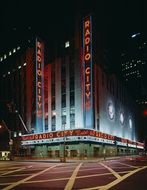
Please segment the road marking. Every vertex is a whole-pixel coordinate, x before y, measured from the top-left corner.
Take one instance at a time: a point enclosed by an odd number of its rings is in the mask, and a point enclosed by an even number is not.
[[[9,190],[23,183],[28,180],[30,180],[30,179],[39,175],[51,169],[56,167],[57,166],[61,165],[62,164],[57,164],[55,165],[54,165],[44,170],[30,176],[26,178],[16,182],[12,184],[7,187],[6,187],[1,190]]]
[[[24,168],[20,168],[12,171],[9,171],[5,173],[1,174],[1,176],[5,176],[5,175],[13,173],[19,171],[26,169],[26,167],[22,167]]]
[[[66,180],[70,178],[68,177],[64,178],[60,178],[52,179],[44,180],[30,181],[24,182],[28,184],[29,183],[38,183],[36,182],[41,183],[53,181]],[[77,176],[76,179],[86,178],[93,177],[101,176],[106,175],[112,175],[112,173],[106,173],[104,174],[96,174],[84,176]],[[126,173],[125,171],[124,173]]]
[[[102,163],[99,163],[106,168],[118,179],[121,177],[119,174],[112,169],[106,165]]]
[[[132,171],[129,173],[125,175],[120,178],[117,179],[110,183],[106,185],[99,189],[102,190],[107,190],[119,183],[130,176],[134,174],[135,174],[135,173],[147,168],[147,166],[143,166],[145,167],[139,168],[137,169]]]
[[[145,167],[139,168],[130,172],[123,176],[119,178],[118,178],[112,182],[109,183],[109,184],[102,186],[98,186],[90,188],[86,188],[80,189],[78,190],[99,190],[97,189],[102,190],[107,190],[116,185],[127,178],[135,173],[147,168],[147,166],[143,166]],[[122,173],[124,172],[120,172],[118,173]]]
[[[36,182],[41,183],[52,181],[66,180],[70,178],[68,177],[64,178],[60,178],[52,179],[43,180],[29,181],[23,182],[27,184],[30,183],[38,183]],[[112,173],[104,173],[102,174],[95,174],[83,176],[77,176],[76,179],[87,178],[92,177],[103,176],[108,175],[112,175]],[[0,185],[5,185],[10,184],[8,185],[12,184],[10,182],[8,183],[0,183]],[[18,175],[11,175],[8,177],[17,177]],[[30,175],[28,174],[23,174],[19,175],[20,176]],[[119,172],[121,173],[125,173],[130,171],[122,171],[124,172]],[[5,177],[7,176],[2,176]]]
[[[72,174],[72,175],[66,185],[64,189],[65,190],[71,190],[73,186],[78,172],[80,168],[83,163],[80,163],[75,169]]]
[[[24,184],[40,183],[51,182],[58,181],[67,180],[70,178],[68,177],[64,178],[60,178],[54,179],[43,180],[29,181],[24,182]],[[88,178],[93,177],[104,176],[108,175],[112,175],[112,173],[104,173],[102,174],[95,174],[83,176],[77,176],[76,179]],[[0,183],[0,185],[8,185],[12,184],[12,182],[7,183]],[[123,172],[118,172],[121,173],[126,173],[131,171],[121,171]],[[89,187],[88,189],[86,188],[82,189],[83,190],[89,190]],[[14,176],[16,175],[11,175]],[[13,182],[13,184],[14,183],[16,182]],[[9,177],[11,177],[10,175]]]
[[[64,180],[68,180],[70,178],[68,177],[64,178],[60,178],[52,179],[42,180],[28,181],[24,182],[25,184],[34,183],[42,183],[49,182],[58,181],[62,180],[60,181]],[[77,176],[76,179],[88,178],[93,177],[103,176],[108,175],[112,175],[112,173],[104,173],[102,174],[95,174],[83,176]],[[123,171],[118,173],[123,173],[121,174],[129,172],[131,171],[129,171]],[[4,184],[0,184],[0,185],[11,184],[9,183],[2,183]]]
[[[90,188],[78,189],[81,190],[97,190],[102,187],[105,187],[103,186],[97,186],[99,187],[94,187]]]
[[[134,168],[139,168],[141,166],[135,166],[123,163],[119,162],[116,162],[122,165]]]
[[[7,167],[9,170],[12,169],[16,169],[21,168],[17,166],[15,167],[11,167],[7,166]],[[0,168],[0,171],[6,169],[4,168]]]

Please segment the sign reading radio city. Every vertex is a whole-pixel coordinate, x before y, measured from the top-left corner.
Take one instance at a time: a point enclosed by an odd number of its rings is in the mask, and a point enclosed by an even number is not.
[[[92,78],[92,72],[93,74],[92,68],[93,70],[92,61],[92,20],[91,16],[87,16],[89,17],[84,18],[83,25],[83,60],[84,78],[84,87],[83,91],[84,109],[85,127],[88,128],[93,128],[93,99]]]
[[[22,137],[22,141],[37,140],[49,139],[54,138],[61,138],[65,136],[67,137],[72,136],[91,136],[104,139],[110,140],[114,140],[114,136],[108,134],[93,130],[85,129],[77,129],[75,130],[71,130],[61,131],[53,132],[38,134],[23,135]]]
[[[42,40],[36,39],[36,124],[35,131],[38,132],[43,132],[44,126],[44,95],[44,90],[43,92],[44,86],[44,82],[43,78],[44,72],[44,46],[43,42],[40,41]]]
[[[39,144],[43,140],[47,140],[51,139],[51,143],[52,141],[54,143],[53,139],[54,139],[58,138],[58,140],[59,144],[62,140],[62,138],[66,136],[66,138],[71,137],[78,137],[78,141],[79,141],[79,137],[93,137],[95,138],[91,140],[93,141],[93,140],[97,141],[97,139],[101,140],[99,142],[103,143],[114,144],[115,140],[117,144],[117,145],[124,146],[132,147],[137,148],[143,149],[144,145],[144,143],[137,142],[126,139],[125,139],[108,134],[99,131],[88,129],[75,129],[73,130],[58,131],[54,132],[42,133],[26,135],[21,136],[22,144],[23,145],[28,144],[26,145],[33,144],[33,140],[36,145],[36,141]],[[60,139],[61,137],[61,141],[59,141],[59,137]],[[72,141],[73,143],[73,138]]]

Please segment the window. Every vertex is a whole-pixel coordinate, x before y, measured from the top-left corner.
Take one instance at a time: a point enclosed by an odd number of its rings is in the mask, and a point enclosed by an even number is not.
[[[48,118],[45,118],[45,131],[49,130],[48,129]]]
[[[4,58],[5,60],[7,57],[5,53]]]
[[[75,81],[74,83],[74,77],[71,77],[70,80],[70,91],[74,91],[74,89],[75,83],[74,85]]]
[[[66,115],[62,115],[62,125],[65,125],[66,123]]]
[[[15,47],[13,50],[13,53],[17,52],[16,51]]]
[[[56,130],[56,116],[52,116],[52,123],[51,130],[54,131]]]
[[[75,114],[73,113],[71,114],[70,115],[70,128],[74,128],[75,126]]]
[[[65,94],[66,92],[66,80],[65,79],[61,81],[61,94]]]
[[[68,48],[70,45],[69,41],[66,41],[65,44],[65,48]]]
[[[55,110],[55,97],[56,96],[52,97],[51,106],[52,110]]]
[[[63,94],[61,97],[61,106],[62,108],[66,107],[66,94]]]
[[[75,100],[74,91],[72,92],[70,92],[70,107],[74,107],[75,105]]]

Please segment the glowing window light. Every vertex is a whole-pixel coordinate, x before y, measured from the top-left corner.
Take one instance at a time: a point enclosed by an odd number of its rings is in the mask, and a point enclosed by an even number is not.
[[[65,48],[67,48],[71,45],[70,44],[69,41],[65,42]]]
[[[21,66],[18,66],[18,69],[21,69]]]
[[[1,56],[0,61],[3,61],[3,57],[2,58]]]
[[[15,47],[13,50],[13,53],[17,52],[16,51]]]
[[[22,136],[21,130],[18,134],[18,136]]]
[[[20,48],[20,46],[18,46],[17,49],[18,51]]]
[[[52,113],[53,116],[56,116],[56,112],[54,110]]]
[[[14,137],[17,137],[17,133],[15,131],[14,133]]]
[[[8,58],[7,57],[5,53],[4,55],[4,59]]]
[[[10,71],[8,71],[8,75],[10,75]]]
[[[9,50],[9,56],[13,55],[12,54],[11,50],[10,52]]]
[[[26,61],[23,65],[24,66],[28,65],[27,64]]]

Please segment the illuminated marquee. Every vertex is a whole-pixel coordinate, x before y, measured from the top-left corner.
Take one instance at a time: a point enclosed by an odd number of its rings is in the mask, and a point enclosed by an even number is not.
[[[67,137],[70,136],[91,136],[104,139],[110,140],[114,140],[114,136],[104,133],[98,131],[90,130],[79,129],[75,130],[68,130],[64,131],[52,132],[47,133],[37,134],[26,135],[22,136],[22,141],[37,140],[47,139],[56,138],[61,138],[65,136]]]
[[[25,144],[25,141],[28,145],[29,143],[31,144],[32,142],[37,140],[38,143],[40,143],[40,140],[49,140],[49,139],[54,143],[53,139],[60,138],[61,138],[61,142],[63,137],[94,137],[95,138],[95,142],[98,138],[99,142],[103,143],[114,144],[112,143],[116,142],[116,144],[121,146],[125,146],[143,149],[144,145],[144,143],[137,142],[122,138],[108,134],[99,131],[88,129],[73,129],[75,130],[70,130],[60,131],[45,133],[35,134],[25,135],[21,136],[22,144],[26,145]],[[87,138],[88,141],[89,138]],[[59,140],[58,142],[60,142]],[[110,142],[111,141],[113,142]]]
[[[83,59],[84,77],[84,90],[83,94],[84,98],[83,97],[84,102],[84,106],[85,122],[85,127],[88,128],[93,128],[93,107],[92,84],[92,23],[91,16],[84,18],[83,27]]]
[[[43,78],[44,70],[44,45],[40,40],[36,39],[36,124],[35,131],[38,132],[42,132],[44,127],[44,82]]]

